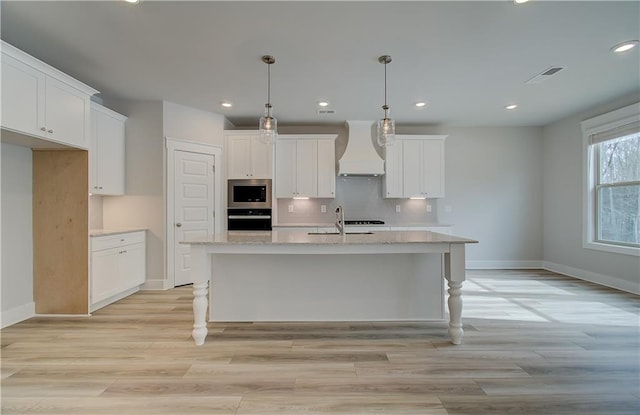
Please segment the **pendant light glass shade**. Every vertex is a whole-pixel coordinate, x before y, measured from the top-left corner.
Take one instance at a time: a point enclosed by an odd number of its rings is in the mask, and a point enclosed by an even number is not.
[[[389,112],[389,107],[387,104],[387,94],[386,71],[386,65],[392,61],[391,57],[388,55],[383,55],[378,58],[379,63],[385,64],[384,89],[384,105],[381,107],[384,111],[384,118],[377,121],[377,143],[381,146],[389,146],[394,144],[395,140],[395,121],[388,116]]]
[[[265,105],[264,115],[259,119],[259,130],[261,141],[268,143],[272,143],[276,140],[277,134],[277,119],[271,115],[272,107],[270,103],[270,67],[275,61],[275,57],[268,55],[262,56],[262,61],[268,65],[268,93],[267,102]]]
[[[394,144],[395,140],[395,120],[388,118],[388,108],[387,108],[383,119],[378,120],[377,125],[377,141],[378,145],[383,146],[389,146]]]

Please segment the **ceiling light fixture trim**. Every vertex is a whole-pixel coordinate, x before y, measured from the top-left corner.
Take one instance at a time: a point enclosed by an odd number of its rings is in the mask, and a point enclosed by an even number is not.
[[[610,49],[615,53],[622,53],[630,50],[635,48],[638,45],[639,41],[637,40],[631,40],[623,42],[622,42],[615,45]]]
[[[268,71],[268,81],[267,102],[265,105],[264,115],[259,119],[259,125],[260,139],[266,143],[272,143],[276,140],[277,134],[277,119],[272,116],[272,106],[270,102],[270,66],[275,63],[275,58],[270,55],[263,55],[261,59],[267,65]]]
[[[395,121],[389,117],[389,107],[387,103],[387,66],[392,60],[390,55],[383,55],[378,58],[378,62],[384,65],[384,104],[382,108],[384,112],[384,117],[377,122],[377,143],[381,146],[389,146],[394,144],[395,140]]]

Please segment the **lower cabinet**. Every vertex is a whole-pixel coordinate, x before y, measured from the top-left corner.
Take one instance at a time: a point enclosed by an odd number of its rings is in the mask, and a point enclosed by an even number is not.
[[[139,286],[145,282],[145,264],[146,260],[145,237],[145,230],[101,236],[95,236],[91,238],[91,275],[90,294],[91,312],[120,299],[136,291]]]

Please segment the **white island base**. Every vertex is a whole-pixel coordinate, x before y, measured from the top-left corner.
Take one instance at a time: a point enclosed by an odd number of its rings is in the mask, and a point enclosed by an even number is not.
[[[436,233],[406,231],[402,232],[383,232],[372,235],[309,235],[302,233],[251,235],[218,235],[212,240],[190,242],[194,285],[194,326],[192,334],[197,345],[203,344],[207,334],[207,308],[210,321],[338,321],[441,320],[445,317],[443,295],[443,281],[448,280],[449,333],[453,344],[460,344],[463,332],[461,318],[462,302],[460,289],[465,277],[464,259],[465,244],[476,241]],[[211,303],[206,299],[209,289]]]

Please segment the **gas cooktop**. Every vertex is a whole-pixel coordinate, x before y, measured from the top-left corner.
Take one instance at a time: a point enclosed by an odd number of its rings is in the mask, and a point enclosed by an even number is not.
[[[380,220],[345,220],[345,225],[384,225],[385,223],[384,221]]]

